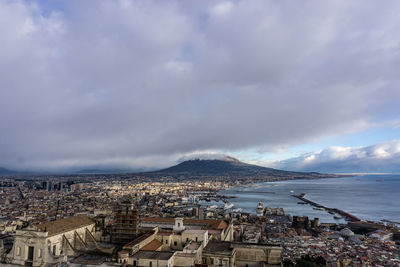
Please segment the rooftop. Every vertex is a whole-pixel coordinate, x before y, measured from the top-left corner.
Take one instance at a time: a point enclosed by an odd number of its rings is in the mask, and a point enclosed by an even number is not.
[[[146,245],[141,248],[140,250],[151,251],[155,251],[163,245],[161,242],[155,239],[153,240]]]
[[[195,258],[196,256],[196,254],[188,253],[181,252],[177,252],[175,255],[179,257],[186,257]]]
[[[169,236],[173,234],[172,232],[160,231],[157,233],[157,235],[162,236]]]
[[[211,228],[212,229],[226,229],[228,225],[225,221],[221,220],[205,219],[207,220],[191,219],[187,219],[185,218],[183,222],[184,225],[197,225]],[[170,218],[150,217],[146,217],[141,219],[144,222],[150,222],[161,223],[174,224],[175,222],[175,218]]]
[[[59,234],[66,232],[89,225],[94,223],[87,215],[81,214],[82,215],[78,215],[59,220],[47,222],[36,226],[39,231],[48,232],[48,235],[51,236]]]
[[[233,249],[231,248],[231,244],[232,243],[228,242],[210,241],[204,249],[204,252],[208,251],[211,252],[228,252],[230,253]]]
[[[81,264],[86,265],[84,264],[94,265],[98,265],[104,263],[106,259],[106,256],[102,255],[86,254],[82,255],[81,255],[70,261],[73,263]]]
[[[151,251],[145,251],[141,250],[133,255],[133,258],[150,259],[168,260],[172,257],[174,253],[173,252],[169,252]]]
[[[123,246],[123,248],[129,248],[133,247],[141,242],[147,238],[154,234],[154,231],[153,231],[146,233],[138,237],[132,241]]]
[[[191,242],[190,244],[185,247],[185,249],[192,250],[197,250],[201,245],[201,243],[199,242]]]
[[[193,229],[188,229],[190,230],[186,230],[182,233],[191,234],[203,234],[207,232],[207,230]]]

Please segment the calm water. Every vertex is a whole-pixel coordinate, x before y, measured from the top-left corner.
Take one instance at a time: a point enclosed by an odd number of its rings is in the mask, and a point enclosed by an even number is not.
[[[256,206],[258,202],[263,202],[265,206],[276,207],[282,207],[287,214],[296,215],[306,215],[312,218],[317,217],[323,222],[346,222],[343,220],[335,220],[332,215],[325,211],[314,210],[312,206],[296,204],[300,201],[290,195],[306,192],[306,198],[314,201],[328,207],[341,209],[350,213],[362,219],[377,221],[384,219],[400,222],[400,205],[398,201],[400,196],[400,175],[368,175],[354,177],[313,180],[298,180],[253,184],[249,186],[244,186],[220,192],[221,194],[234,196],[238,197],[230,200],[237,208],[242,208],[244,212],[255,213]],[[380,182],[376,180],[385,180]]]

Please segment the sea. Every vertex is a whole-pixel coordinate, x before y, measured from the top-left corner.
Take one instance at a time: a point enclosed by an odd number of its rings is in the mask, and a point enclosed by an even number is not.
[[[243,212],[256,213],[257,203],[262,202],[264,206],[273,207],[279,207],[283,208],[286,214],[301,216],[307,216],[310,218],[319,218],[321,222],[326,222],[345,223],[344,219],[334,219],[333,215],[323,210],[316,210],[310,205],[298,204],[299,200],[291,195],[305,193],[306,198],[330,208],[335,208],[343,210],[363,220],[377,221],[388,220],[395,222],[400,222],[400,175],[364,175],[360,176],[337,178],[332,178],[312,180],[296,180],[273,182],[258,183],[241,186],[218,192],[223,195],[236,196],[229,201],[234,204],[234,209],[238,208],[242,208]]]

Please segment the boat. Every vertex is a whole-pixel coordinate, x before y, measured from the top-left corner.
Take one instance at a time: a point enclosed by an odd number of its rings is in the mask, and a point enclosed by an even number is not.
[[[230,203],[229,204],[225,204],[224,207],[225,210],[230,209],[234,207],[234,204]]]
[[[309,203],[303,202],[297,202],[297,204],[299,204],[304,205]]]
[[[263,203],[259,202],[256,209],[257,216],[263,216],[264,214],[264,207]]]
[[[236,208],[238,209],[234,209],[232,212],[238,213],[242,212],[243,209],[241,208]]]
[[[290,193],[294,193],[294,190],[290,190]]]
[[[320,207],[315,207],[312,209],[317,210],[326,210],[324,208]]]
[[[337,214],[332,217],[335,219],[343,219],[343,217],[341,215]]]

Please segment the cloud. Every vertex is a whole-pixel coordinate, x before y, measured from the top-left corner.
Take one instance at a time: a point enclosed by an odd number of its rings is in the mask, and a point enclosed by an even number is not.
[[[213,151],[196,151],[183,155],[180,159],[179,157],[178,162],[182,162],[184,161],[197,159],[208,160],[212,160],[219,159],[219,160],[228,158],[231,157],[227,154],[217,152]]]
[[[399,116],[398,103],[400,96],[398,74],[400,33],[399,2],[393,1],[385,5],[372,1],[336,1],[328,4],[317,1],[294,3],[270,1],[204,1],[194,4],[178,1],[66,1],[54,6],[48,1],[0,1],[0,166],[19,169],[36,168],[65,168],[77,165],[110,164],[137,167],[167,165],[188,154],[198,151],[222,153],[257,147],[275,149],[313,141],[329,136],[365,129],[366,125],[380,123],[390,117]]]
[[[292,158],[286,160],[270,162],[268,165],[278,168],[302,171],[309,171],[332,172],[336,173],[345,172],[377,172],[400,173],[400,140],[394,140],[394,141],[377,144],[371,146],[359,147],[344,147],[336,146],[327,148],[323,150],[312,153],[306,153],[298,157]]]

